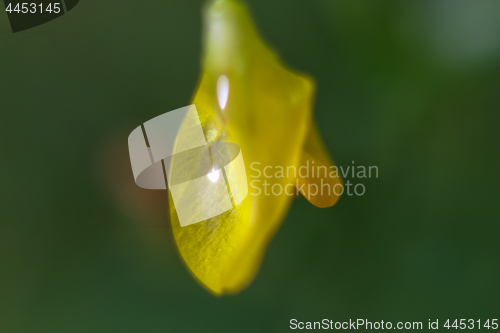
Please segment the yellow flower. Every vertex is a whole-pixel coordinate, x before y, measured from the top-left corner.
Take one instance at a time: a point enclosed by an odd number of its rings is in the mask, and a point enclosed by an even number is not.
[[[244,158],[249,186],[249,194],[243,202],[234,209],[205,221],[181,228],[170,196],[170,210],[174,237],[183,260],[197,280],[215,294],[234,293],[245,287],[255,276],[267,245],[283,220],[293,197],[284,193],[277,195],[252,195],[255,190],[251,185],[254,180],[284,187],[288,184],[299,185],[301,192],[313,204],[320,207],[332,206],[339,197],[333,194],[313,195],[309,193],[307,184],[313,183],[320,184],[321,178],[312,176],[296,179],[293,173],[275,176],[273,171],[271,178],[253,171],[257,165],[261,167],[270,166],[266,171],[275,170],[292,166],[297,168],[308,163],[329,168],[332,164],[312,121],[312,111],[314,84],[311,79],[293,72],[283,66],[275,54],[264,43],[258,34],[244,6],[235,0],[220,0],[210,2],[204,13],[204,51],[201,80],[192,103],[196,105],[207,142],[224,141],[236,143],[240,146]],[[324,178],[323,182],[331,185],[340,184],[340,178]]]

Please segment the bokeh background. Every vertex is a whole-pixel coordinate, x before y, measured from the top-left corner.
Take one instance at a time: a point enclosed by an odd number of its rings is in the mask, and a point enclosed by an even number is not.
[[[141,190],[134,185],[127,153],[127,136],[136,125],[157,115],[188,104],[199,80],[201,49],[201,1],[86,1],[63,17],[24,32],[12,34],[4,11],[0,18],[0,332],[287,332],[292,317],[302,321],[365,319],[373,321],[420,321],[454,319],[488,319],[500,317],[500,194],[500,2],[496,0],[310,0],[246,1],[260,32],[288,66],[314,77],[318,86],[314,115],[330,152],[338,165],[377,165],[380,177],[365,180],[366,194],[361,197],[343,196],[334,208],[318,209],[302,198],[296,200],[269,247],[255,283],[237,295],[218,298],[208,293],[191,277],[176,252],[167,218],[166,193]]]

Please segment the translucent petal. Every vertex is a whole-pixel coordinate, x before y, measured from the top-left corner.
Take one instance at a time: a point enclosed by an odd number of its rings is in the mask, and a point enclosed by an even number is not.
[[[311,125],[311,111],[313,99],[314,85],[311,79],[293,72],[283,66],[273,52],[266,46],[258,35],[245,7],[235,0],[218,0],[210,3],[205,10],[203,71],[199,85],[193,99],[198,111],[207,142],[223,141],[236,143],[242,151],[249,184],[249,195],[234,209],[205,221],[184,227],[180,227],[175,209],[170,198],[171,218],[174,236],[180,253],[185,263],[194,276],[213,293],[218,294],[237,292],[248,284],[256,273],[267,244],[282,222],[293,197],[283,193],[279,195],[256,195],[251,186],[253,180],[283,187],[296,181],[294,176],[266,178],[262,172],[259,176],[252,166],[255,161],[262,167],[299,166],[306,153],[309,158],[316,158],[326,164],[331,163],[319,140],[317,133]],[[313,198],[312,202],[320,206],[332,205],[336,198]]]

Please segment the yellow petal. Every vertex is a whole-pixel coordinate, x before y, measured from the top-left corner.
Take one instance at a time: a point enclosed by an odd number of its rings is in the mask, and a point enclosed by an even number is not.
[[[305,148],[306,153],[327,163],[328,158],[316,143],[315,132],[311,127],[311,108],[313,100],[314,85],[311,79],[292,72],[282,65],[275,54],[264,44],[256,31],[245,7],[235,0],[221,0],[211,2],[205,11],[203,72],[193,102],[197,108],[207,142],[225,141],[239,144],[243,155],[249,184],[249,195],[235,208],[208,220],[181,228],[170,196],[170,207],[173,232],[179,251],[186,265],[199,282],[216,294],[237,292],[249,283],[257,271],[267,244],[281,223],[289,207],[292,197],[284,193],[277,195],[251,195],[256,192],[252,187],[252,181],[266,181],[272,185],[277,184],[282,187],[288,184],[295,184],[294,176],[266,178],[263,173],[257,175],[253,162],[258,162],[260,167],[299,166],[303,157],[303,149],[306,142],[312,141]],[[312,129],[313,139],[307,140],[308,134]]]
[[[336,174],[332,177],[329,175],[334,174],[330,168],[333,164],[326,150],[315,125],[312,125],[303,148],[303,152],[300,161],[300,167],[305,167],[309,172],[308,174],[302,173],[305,177],[302,177],[300,171],[297,175],[298,188],[300,189],[301,194],[305,196],[307,200],[316,206],[321,208],[333,206],[337,202],[342,191],[341,187],[342,183],[340,179]]]

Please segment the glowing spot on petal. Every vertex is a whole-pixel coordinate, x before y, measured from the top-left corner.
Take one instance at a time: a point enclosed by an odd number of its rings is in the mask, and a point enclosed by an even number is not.
[[[211,172],[206,175],[209,180],[214,183],[218,180],[220,176],[219,171],[220,170],[212,170],[212,172]]]
[[[217,84],[217,94],[219,105],[222,110],[224,109],[227,103],[229,91],[229,82],[227,77],[223,75],[219,77]]]

